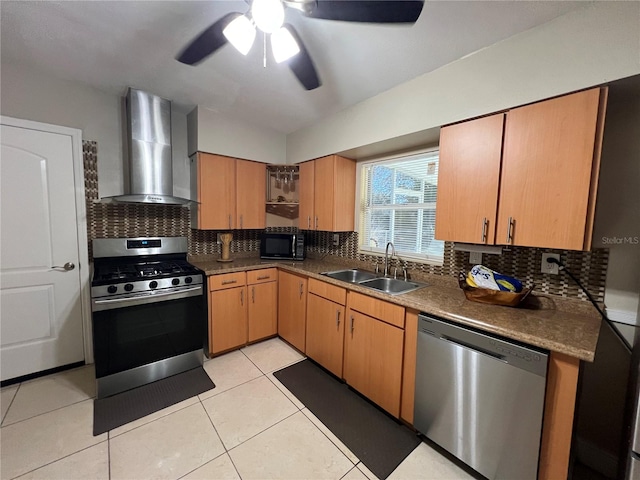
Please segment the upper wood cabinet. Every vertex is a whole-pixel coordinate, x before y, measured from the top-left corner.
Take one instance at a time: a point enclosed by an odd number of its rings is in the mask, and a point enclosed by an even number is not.
[[[504,121],[506,114],[498,114],[441,128],[436,218],[435,238],[470,243],[493,244],[495,239],[496,219]]]
[[[235,202],[236,182],[235,159],[217,155],[198,153],[191,160],[191,171],[192,193],[195,187],[197,205],[192,206],[192,227],[200,229],[231,229],[235,228],[236,207]]]
[[[300,187],[299,228],[304,229],[327,231],[353,231],[354,225],[356,166],[355,161],[336,155],[332,155],[300,164]]]
[[[315,218],[314,199],[315,185],[314,181],[315,165],[315,161],[310,161],[299,164],[299,228],[309,230],[315,229]]]
[[[245,160],[236,160],[236,194],[237,228],[242,229],[264,229],[266,226],[266,212],[265,208],[266,196],[266,165],[263,163]]]
[[[601,142],[607,90],[597,88],[511,110],[507,114],[497,227],[497,243],[577,250],[591,248],[595,199],[599,173]]]
[[[266,215],[264,206],[266,195],[266,165],[262,163],[199,152],[191,160],[192,164],[191,173],[192,191],[196,191],[197,206],[192,207],[192,227],[200,229],[222,230],[231,229],[263,229],[266,225]]]
[[[607,88],[596,88],[513,109],[508,112],[441,128],[440,164],[436,221],[436,238],[450,241],[580,250],[590,250],[593,224],[607,93]]]

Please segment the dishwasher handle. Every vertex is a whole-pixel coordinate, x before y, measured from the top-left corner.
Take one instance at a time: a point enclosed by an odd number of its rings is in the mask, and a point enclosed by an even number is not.
[[[489,356],[514,367],[529,371],[542,377],[546,377],[549,352],[539,348],[478,331],[462,325],[429,316],[424,314],[420,314],[418,324],[418,334],[430,336],[437,340],[453,344]]]
[[[489,356],[505,363],[509,363],[509,362],[506,356],[483,348],[479,346],[470,344],[457,339],[445,336],[441,336],[440,339],[448,342],[476,352],[477,353]]]

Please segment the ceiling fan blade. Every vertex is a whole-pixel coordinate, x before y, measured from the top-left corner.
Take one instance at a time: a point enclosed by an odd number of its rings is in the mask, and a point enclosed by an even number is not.
[[[300,49],[300,52],[286,61],[286,62],[294,74],[306,90],[312,90],[319,87],[321,83],[314,65],[309,54],[296,30],[289,24],[285,24],[282,26],[289,31],[296,41]]]
[[[211,25],[192,41],[176,58],[179,62],[190,65],[194,65],[200,62],[226,44],[227,40],[223,33],[224,28],[232,21],[243,14],[237,12],[233,12],[224,16]]]
[[[312,18],[356,22],[381,23],[415,23],[420,15],[424,4],[424,0],[316,0],[315,4],[302,14]]]

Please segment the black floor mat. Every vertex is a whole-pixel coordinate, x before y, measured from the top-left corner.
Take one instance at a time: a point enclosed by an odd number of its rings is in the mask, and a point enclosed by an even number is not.
[[[128,423],[216,387],[202,367],[194,369],[115,395],[94,401],[94,419],[93,436],[98,435]]]
[[[273,373],[276,377],[282,383],[344,443],[378,478],[385,479],[419,445],[420,440],[415,433],[378,409],[342,383],[309,360],[305,360]]]

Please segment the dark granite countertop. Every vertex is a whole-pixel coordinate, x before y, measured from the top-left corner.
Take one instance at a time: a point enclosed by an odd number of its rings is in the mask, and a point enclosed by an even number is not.
[[[524,306],[516,308],[483,304],[467,300],[455,278],[436,275],[423,275],[414,279],[419,282],[427,283],[428,287],[404,294],[392,296],[366,287],[337,280],[321,275],[322,272],[339,270],[352,267],[363,268],[354,261],[334,257],[320,260],[308,259],[302,262],[262,260],[256,257],[238,258],[229,263],[218,263],[213,256],[193,256],[189,261],[210,275],[272,267],[317,279],[412,309],[508,338],[587,361],[593,361],[601,322],[600,316],[590,303],[541,293],[534,291],[525,302]]]

